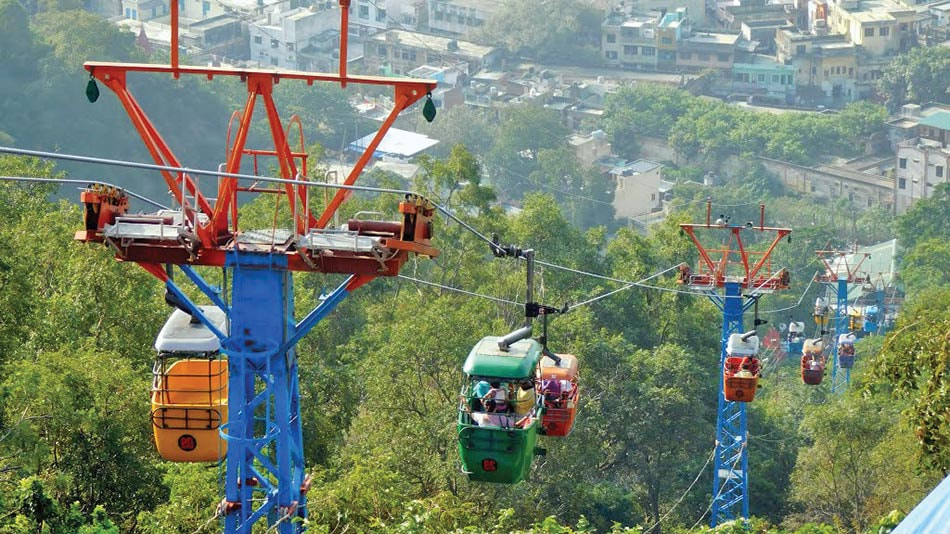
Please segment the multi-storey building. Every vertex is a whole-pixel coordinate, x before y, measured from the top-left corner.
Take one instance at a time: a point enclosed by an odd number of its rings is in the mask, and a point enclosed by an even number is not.
[[[825,3],[821,0],[816,3],[816,7],[824,5],[823,12],[827,14],[826,21],[832,33],[842,34],[853,44],[862,46],[865,52],[872,56],[894,55],[906,50],[913,45],[913,33],[916,29],[916,11],[895,0],[841,0]]]
[[[802,32],[795,28],[790,27],[777,30],[776,37],[776,58],[778,62],[793,66],[800,95],[808,100],[824,102],[830,104],[856,100],[862,96],[858,81],[861,75],[858,69],[860,47],[847,41],[844,36]]]
[[[753,95],[759,95],[776,102],[785,103],[794,103],[796,91],[795,82],[795,67],[778,62],[767,56],[755,54],[747,57],[741,62],[733,63],[733,90],[739,93]]]
[[[899,213],[904,211],[918,199],[929,197],[937,185],[947,182],[950,174],[950,111],[939,111],[919,121],[917,128],[918,136],[899,143],[897,148],[896,187],[897,209]]]
[[[631,69],[655,69],[657,65],[656,34],[656,17],[648,15],[626,15],[619,11],[615,11],[608,14],[602,26],[602,52],[606,65]]]
[[[463,36],[472,30],[480,27],[496,13],[501,7],[501,0],[427,0],[428,28],[430,32],[452,36]]]
[[[301,51],[321,40],[329,33],[338,31],[339,18],[338,3],[319,3],[310,8],[297,8],[286,12],[275,9],[266,13],[265,17],[249,25],[251,60],[257,62],[262,66],[271,66],[290,69],[302,68],[300,55]]]
[[[446,64],[462,68],[465,74],[471,74],[483,68],[498,65],[502,55],[501,49],[450,38],[401,30],[392,29],[374,35],[364,41],[364,64],[370,72],[388,75],[402,75],[422,65],[440,66]]]

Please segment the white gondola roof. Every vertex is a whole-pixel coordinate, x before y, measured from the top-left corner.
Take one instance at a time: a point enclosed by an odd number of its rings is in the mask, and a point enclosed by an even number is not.
[[[745,341],[741,340],[744,334],[734,333],[736,334],[731,334],[727,343],[727,355],[756,355],[759,351],[759,340],[758,336],[753,335]]]
[[[199,353],[220,351],[220,341],[207,327],[200,323],[191,323],[191,316],[176,308],[157,336],[155,343],[156,350],[160,352]],[[227,333],[225,313],[219,308],[215,306],[198,306],[202,313],[223,333]]]

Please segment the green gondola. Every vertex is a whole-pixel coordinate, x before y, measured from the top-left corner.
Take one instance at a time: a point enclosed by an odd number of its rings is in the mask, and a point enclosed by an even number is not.
[[[504,483],[516,483],[525,479],[530,471],[533,456],[541,451],[536,447],[540,425],[540,415],[533,386],[530,391],[530,405],[515,410],[516,399],[510,398],[511,410],[486,413],[482,404],[484,392],[479,390],[479,384],[495,382],[506,391],[517,390],[521,384],[532,383],[542,354],[542,346],[534,339],[524,339],[511,344],[506,351],[498,347],[501,337],[489,336],[484,338],[472,349],[463,366],[465,379],[460,398],[457,428],[462,469],[472,481]]]

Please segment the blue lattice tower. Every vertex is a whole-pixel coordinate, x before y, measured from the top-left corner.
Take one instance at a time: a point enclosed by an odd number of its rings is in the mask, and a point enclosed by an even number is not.
[[[687,266],[681,266],[679,283],[706,294],[723,314],[719,375],[718,406],[711,523],[713,527],[724,521],[749,517],[749,507],[747,423],[745,402],[728,402],[725,397],[724,376],[727,347],[730,334],[743,332],[743,314],[754,305],[762,294],[788,288],[790,274],[784,269],[772,271],[770,255],[782,238],[790,235],[791,229],[764,226],[764,205],[760,207],[760,220],[758,226],[751,221],[741,225],[731,225],[723,215],[713,224],[711,214],[711,204],[707,203],[706,224],[680,224],[682,232],[689,236],[698,251],[700,259],[695,271]],[[774,234],[765,249],[749,250],[743,240],[743,233]],[[716,248],[707,249],[696,234],[700,232],[719,235]],[[746,301],[742,291],[750,298]]]
[[[714,465],[712,513],[711,523],[713,527],[722,522],[741,518],[748,518],[749,512],[748,475],[747,420],[745,403],[726,401],[724,393],[724,369],[727,343],[731,334],[743,332],[743,315],[755,302],[750,299],[744,303],[739,284],[735,282],[726,282],[724,296],[709,293],[709,297],[723,313],[718,401],[718,411]]]
[[[870,257],[870,253],[858,252],[855,248],[850,251],[830,250],[815,251],[824,266],[824,271],[816,274],[815,281],[824,284],[828,288],[833,290],[835,295],[834,324],[832,343],[832,372],[831,391],[835,393],[845,391],[850,383],[850,368],[840,368],[839,336],[850,332],[848,312],[848,298],[850,285],[862,285],[868,280],[868,276],[860,271],[862,265],[866,259]]]
[[[846,390],[850,383],[850,368],[841,368],[839,358],[839,336],[850,332],[848,320],[848,292],[849,286],[847,278],[842,277],[837,280],[836,287],[836,294],[834,317],[834,334],[832,340],[832,375],[831,388],[832,394]]]

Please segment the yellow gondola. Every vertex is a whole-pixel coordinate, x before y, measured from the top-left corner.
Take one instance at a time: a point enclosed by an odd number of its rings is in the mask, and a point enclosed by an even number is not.
[[[219,429],[227,420],[227,391],[228,377],[227,360],[220,356],[220,342],[209,329],[180,310],[175,310],[159,333],[155,344],[158,354],[153,370],[153,383],[151,397],[151,418],[156,446],[161,457],[168,461],[183,462],[209,462],[221,460],[226,455],[226,442],[220,438]],[[222,331],[226,331],[224,312],[216,307],[201,307],[203,313]]]

